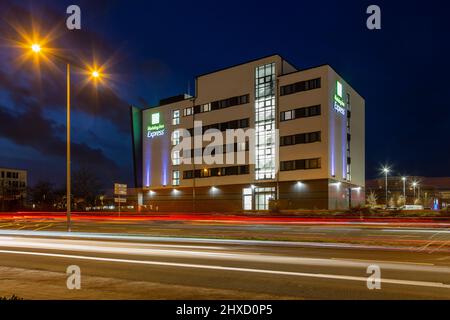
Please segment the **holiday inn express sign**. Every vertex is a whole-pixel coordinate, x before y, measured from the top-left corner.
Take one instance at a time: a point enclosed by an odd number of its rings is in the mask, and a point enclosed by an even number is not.
[[[159,112],[157,113],[153,113],[151,116],[151,123],[152,124],[147,127],[147,137],[152,139],[155,137],[164,135],[165,131],[165,126],[161,121],[160,113]]]
[[[342,82],[341,84],[338,80],[336,83],[336,92],[334,96],[334,110],[337,112],[343,114],[341,115],[345,115],[345,103],[343,99],[343,89]]]

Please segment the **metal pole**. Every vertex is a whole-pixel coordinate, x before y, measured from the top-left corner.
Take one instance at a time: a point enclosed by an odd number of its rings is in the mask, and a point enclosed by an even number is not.
[[[386,199],[386,209],[388,206],[388,188],[387,190],[388,186],[388,174],[386,170],[385,175],[385,189],[386,197],[385,195]]]
[[[403,179],[403,189],[404,201],[405,206],[406,204],[406,179],[407,178]]]
[[[70,113],[70,64],[67,64],[67,121],[66,125],[67,135],[67,144],[66,146],[67,150],[66,169],[67,175],[66,180],[67,184],[66,189],[66,194],[67,224],[67,231],[71,233],[71,150],[70,146],[71,142],[70,131],[70,124],[71,120]]]

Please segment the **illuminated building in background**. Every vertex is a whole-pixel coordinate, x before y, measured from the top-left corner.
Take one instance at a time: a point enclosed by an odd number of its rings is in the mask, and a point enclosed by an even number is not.
[[[328,65],[299,70],[279,55],[273,55],[195,77],[195,96],[182,95],[162,100],[158,105],[145,109],[131,107],[136,186],[143,189],[143,205],[150,210],[165,211],[229,211],[282,209],[343,209],[363,204],[365,200],[365,127],[364,123],[365,105],[364,99],[341,77]],[[242,143],[226,141],[221,152],[224,158],[232,150],[237,154],[245,155],[246,162],[237,164],[210,164],[198,158],[211,142],[202,140],[202,136],[194,134],[194,124],[198,121],[202,122],[204,131],[211,128],[218,129],[225,138],[227,129],[253,129],[252,143],[246,141]],[[171,149],[183,140],[182,129],[187,129],[192,135],[190,142],[200,138],[201,149],[194,147],[190,156]],[[193,164],[183,163],[186,157],[192,157]]]
[[[26,199],[27,193],[27,171],[18,169],[6,168],[0,168],[0,210],[4,211],[9,210],[23,208]]]

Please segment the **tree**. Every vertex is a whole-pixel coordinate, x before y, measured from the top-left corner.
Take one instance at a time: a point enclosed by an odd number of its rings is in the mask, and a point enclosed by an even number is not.
[[[86,206],[94,206],[96,202],[98,194],[101,194],[101,184],[97,176],[93,172],[86,168],[82,168],[73,174],[73,193],[74,203],[75,207],[81,209],[85,210]]]
[[[54,189],[53,184],[47,181],[39,181],[35,186],[31,188],[30,193],[31,200],[33,205],[37,208],[47,210],[53,208],[55,197]]]
[[[369,205],[369,206],[373,207],[377,205],[377,196],[375,192],[373,191],[372,190],[367,198],[367,202]]]

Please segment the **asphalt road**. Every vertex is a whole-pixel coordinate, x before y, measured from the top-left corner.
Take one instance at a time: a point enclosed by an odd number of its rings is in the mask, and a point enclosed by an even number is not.
[[[26,299],[450,299],[450,255],[441,251],[378,249],[360,248],[337,244],[316,243],[308,247],[298,243],[233,240],[222,240],[137,237],[94,234],[73,234],[73,238],[65,238],[66,234],[52,232],[31,234],[20,231],[13,233],[4,230],[0,235],[0,296],[15,294]],[[66,268],[72,264],[81,268],[81,290],[69,290],[66,286]],[[369,290],[367,286],[368,265],[377,265],[381,271],[381,289]]]

